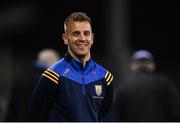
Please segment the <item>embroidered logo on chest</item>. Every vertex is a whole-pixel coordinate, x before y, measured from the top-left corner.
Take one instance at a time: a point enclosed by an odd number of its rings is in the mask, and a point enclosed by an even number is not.
[[[95,85],[95,91],[98,96],[100,96],[102,93],[102,85]]]

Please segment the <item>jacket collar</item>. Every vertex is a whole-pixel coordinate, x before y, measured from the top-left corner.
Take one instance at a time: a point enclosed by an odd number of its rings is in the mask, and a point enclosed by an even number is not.
[[[65,59],[71,66],[71,68],[72,66],[75,71],[76,69],[76,71],[81,73],[82,74],[86,74],[93,70],[94,68],[94,62],[91,57],[86,63],[85,67],[84,67],[82,62],[80,62],[75,59],[68,53],[65,55]]]

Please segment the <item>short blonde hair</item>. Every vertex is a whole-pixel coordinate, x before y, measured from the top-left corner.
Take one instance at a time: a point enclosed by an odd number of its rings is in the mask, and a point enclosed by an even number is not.
[[[77,21],[81,22],[86,21],[88,21],[90,24],[91,26],[91,21],[90,17],[88,17],[86,13],[80,12],[74,12],[71,14],[65,19],[64,24],[64,30],[66,34],[68,31],[68,29],[67,29],[70,23]]]

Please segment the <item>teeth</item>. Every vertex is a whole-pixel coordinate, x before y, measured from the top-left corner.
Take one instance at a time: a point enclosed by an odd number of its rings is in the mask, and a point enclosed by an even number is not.
[[[77,46],[81,47],[85,47],[87,45],[83,44],[78,44]]]
[[[81,48],[86,46],[84,44],[80,44],[79,47]]]

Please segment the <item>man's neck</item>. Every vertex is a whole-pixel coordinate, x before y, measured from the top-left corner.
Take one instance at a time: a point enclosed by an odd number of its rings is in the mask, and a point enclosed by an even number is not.
[[[70,52],[69,52],[72,57],[83,64],[83,67],[85,67],[86,63],[90,58],[91,57],[90,52],[88,55],[84,56],[77,56]]]

